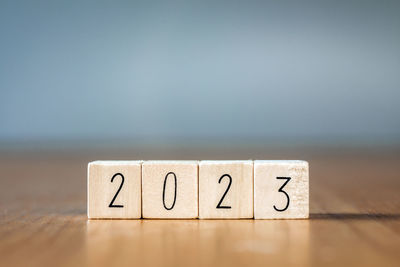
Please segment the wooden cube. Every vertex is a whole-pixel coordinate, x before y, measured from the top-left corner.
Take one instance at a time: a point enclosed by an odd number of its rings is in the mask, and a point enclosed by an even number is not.
[[[254,215],[255,219],[276,219],[283,218],[287,219],[304,218],[309,218],[309,178],[308,163],[305,161],[292,161],[256,160],[254,163]]]
[[[201,161],[199,165],[199,218],[204,219],[208,218],[212,219],[223,218],[253,218],[253,162],[249,160],[247,161]]]
[[[143,202],[143,218],[198,218],[198,161],[145,161],[142,167],[142,182],[143,188],[142,192]]]
[[[141,161],[95,161],[88,164],[88,206],[87,210],[88,218],[141,218]]]

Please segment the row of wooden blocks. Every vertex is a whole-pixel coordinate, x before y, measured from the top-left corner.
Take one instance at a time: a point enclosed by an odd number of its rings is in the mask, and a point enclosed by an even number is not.
[[[286,219],[309,218],[309,178],[308,163],[304,161],[286,160],[246,160],[242,161],[95,161],[88,164],[88,218],[126,218],[135,219],[144,218],[165,219],[169,218],[232,219],[246,218],[265,219]]]

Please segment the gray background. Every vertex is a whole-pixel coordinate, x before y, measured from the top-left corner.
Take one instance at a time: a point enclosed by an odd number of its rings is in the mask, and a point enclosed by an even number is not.
[[[40,140],[139,140],[147,142],[175,140],[179,142],[186,140],[257,140],[263,142],[274,140],[337,142],[400,143],[400,1],[227,1],[92,1],[0,1],[0,7],[0,140],[3,144]]]

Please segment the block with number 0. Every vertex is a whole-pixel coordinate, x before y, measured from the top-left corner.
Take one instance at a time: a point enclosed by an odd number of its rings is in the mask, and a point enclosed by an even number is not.
[[[309,218],[309,175],[308,164],[306,161],[284,160],[256,160],[254,163],[254,219],[284,219]]]
[[[199,219],[236,218],[253,218],[253,161],[249,160],[243,161],[201,161],[199,165]]]
[[[142,161],[95,161],[88,164],[88,218],[125,218],[136,219],[141,218],[141,167]]]
[[[143,201],[143,218],[198,218],[198,161],[144,161],[142,168],[142,183],[143,189],[142,193]]]

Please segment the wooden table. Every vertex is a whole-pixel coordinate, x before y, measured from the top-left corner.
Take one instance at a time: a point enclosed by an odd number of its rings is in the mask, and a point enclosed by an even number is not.
[[[185,147],[175,148],[171,146],[109,150],[95,149],[87,150],[0,150],[0,266],[80,266],[84,265],[103,266],[119,265],[126,266],[153,266],[157,265],[174,266],[273,266],[279,264],[285,266],[320,265],[400,266],[400,148],[371,148],[367,149],[324,147],[311,148],[297,147],[272,148],[255,146],[234,148],[226,147]],[[310,203],[311,219],[306,220],[86,220],[86,162],[96,159],[249,159],[302,159],[310,161]]]

